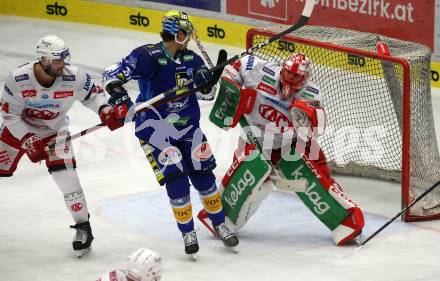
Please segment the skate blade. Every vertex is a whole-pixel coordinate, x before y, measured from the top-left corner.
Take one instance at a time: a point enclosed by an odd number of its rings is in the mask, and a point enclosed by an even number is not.
[[[76,249],[75,254],[79,259],[83,257],[92,251],[92,247],[90,246],[91,247],[81,250],[77,250]]]
[[[197,261],[198,257],[198,253],[193,253],[195,254],[191,254],[189,255],[193,261]]]
[[[238,245],[233,247],[228,247],[229,250],[234,253],[238,253],[239,252],[239,248]]]

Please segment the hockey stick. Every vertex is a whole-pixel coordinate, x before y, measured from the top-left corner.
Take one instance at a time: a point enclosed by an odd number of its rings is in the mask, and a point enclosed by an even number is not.
[[[197,36],[197,34],[194,38],[194,40],[201,53],[209,67],[210,68],[212,69],[214,66],[206,50]],[[211,91],[214,93],[216,93],[216,86],[213,86]]]
[[[440,185],[440,180],[434,184],[428,189],[421,194],[411,203],[394,216],[393,218],[388,221],[371,235],[362,242],[356,250],[357,250],[366,244],[373,238],[377,235],[390,224],[404,213],[411,207],[423,198],[437,187]]]
[[[151,108],[171,101],[175,99],[184,97],[191,94],[198,92],[206,88],[210,88],[214,86],[218,81],[223,72],[223,68],[219,68],[214,72],[213,77],[209,83],[200,86],[180,93],[176,93],[178,90],[191,83],[192,79],[188,80],[181,85],[178,85],[170,89],[165,92],[158,95],[145,102],[136,105],[134,111],[137,113],[151,109]],[[47,145],[47,149],[51,150],[58,146],[70,141],[76,139],[105,127],[105,123],[101,123],[94,126],[67,137],[60,140],[55,140]],[[225,50],[221,49],[219,52],[217,66],[223,62],[227,59],[227,54]]]
[[[315,0],[306,0],[303,10],[300,17],[297,22],[287,29],[262,42],[255,46],[254,46],[239,54],[234,56],[227,60],[222,64],[216,66],[209,71],[214,73],[218,68],[222,68],[231,63],[245,56],[253,54],[257,50],[262,48],[290,33],[306,25],[312,13],[315,4]]]
[[[248,49],[246,51],[234,56],[233,57],[218,64],[209,70],[209,72],[214,73],[215,78],[219,72],[218,78],[219,78],[224,67],[229,64],[245,56],[253,53],[257,50],[272,43],[273,42],[281,38],[285,35],[294,31],[304,26],[308,21],[313,11],[315,0],[306,0],[301,16],[297,22],[289,28],[259,44]],[[136,107],[136,111],[149,107],[156,102],[162,99],[171,97],[175,92],[185,87],[194,82],[192,78],[183,83],[172,88],[150,100]],[[63,143],[80,137],[97,130],[105,125],[101,123],[89,129],[80,132],[69,137],[64,141],[53,143],[48,145],[48,149],[52,149],[56,146]],[[176,97],[180,97],[197,92],[205,88],[212,87],[218,82],[216,81],[210,85],[205,85],[202,87],[193,89],[176,95]],[[219,57],[220,59],[220,52]]]

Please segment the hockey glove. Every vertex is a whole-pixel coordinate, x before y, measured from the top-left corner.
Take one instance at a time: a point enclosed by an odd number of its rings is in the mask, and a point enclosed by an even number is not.
[[[199,87],[204,85],[210,83],[213,78],[213,74],[210,72],[206,66],[201,66],[196,72],[194,76],[194,83],[196,87]],[[214,97],[215,93],[212,93],[212,87],[208,87],[204,89],[197,93],[197,98],[203,100],[212,100]]]
[[[315,137],[323,135],[325,130],[326,122],[326,115],[324,109],[320,105],[319,101],[315,100],[304,100],[296,99],[293,104],[291,110],[292,118],[292,122],[295,128],[295,130],[298,136],[305,141],[307,141]]]
[[[110,105],[106,105],[101,107],[99,111],[99,116],[102,122],[103,123],[112,131],[124,126],[124,119],[127,114],[127,112],[124,107],[120,106],[118,107],[114,107]]]
[[[208,83],[213,79],[213,75],[208,69],[206,66],[201,66],[196,72],[194,76],[194,82],[197,88],[198,87],[203,86],[203,85]]]
[[[25,151],[29,158],[33,163],[36,163],[42,160],[46,159],[47,155],[44,149],[45,146],[43,142],[38,136],[33,133],[28,132],[21,140],[22,147]]]

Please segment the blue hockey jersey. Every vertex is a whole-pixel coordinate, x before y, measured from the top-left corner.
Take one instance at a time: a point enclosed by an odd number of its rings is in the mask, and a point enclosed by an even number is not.
[[[117,79],[125,83],[132,79],[138,81],[139,88],[140,92],[135,102],[144,102],[178,85],[182,85],[186,81],[193,78],[193,74],[201,67],[205,65],[201,57],[191,50],[185,50],[178,52],[174,58],[170,54],[165,47],[162,42],[155,44],[149,44],[141,46],[133,50],[130,54],[117,64],[108,68],[104,74],[104,83]],[[157,120],[163,120],[180,130],[190,126],[199,127],[200,109],[196,95],[189,95],[156,107],[155,110],[149,110],[137,115],[135,119],[136,123],[136,136],[147,141],[152,132],[155,128],[150,126],[146,120],[154,119]],[[186,87],[179,91],[186,91]],[[194,87],[191,83],[188,87]]]

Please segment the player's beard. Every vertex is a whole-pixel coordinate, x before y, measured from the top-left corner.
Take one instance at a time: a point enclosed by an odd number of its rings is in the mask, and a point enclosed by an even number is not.
[[[49,65],[43,65],[42,63],[43,70],[50,76],[54,78],[56,78],[62,74],[62,70],[57,72],[55,69],[54,70],[51,64]]]

